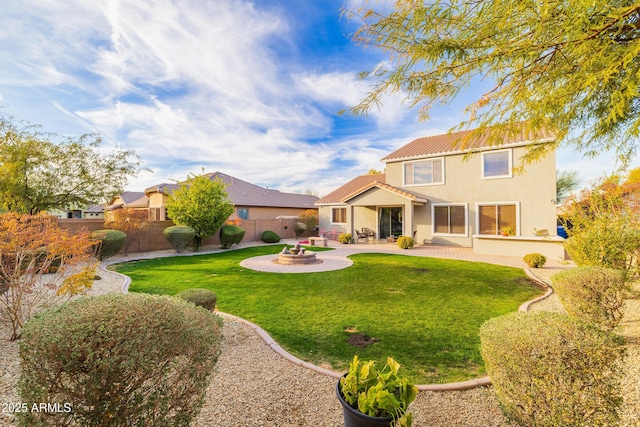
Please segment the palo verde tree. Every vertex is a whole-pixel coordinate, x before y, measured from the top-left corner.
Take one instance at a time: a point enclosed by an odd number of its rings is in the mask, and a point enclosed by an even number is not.
[[[605,150],[615,150],[624,167],[636,150],[640,131],[640,5],[638,1],[618,0],[533,1],[529,0],[458,0],[427,2],[420,0],[401,0],[392,3],[366,2],[364,7],[343,12],[351,19],[359,21],[361,25],[351,38],[357,43],[389,52],[389,59],[359,76],[373,85],[360,104],[350,110],[355,114],[363,114],[380,105],[384,93],[401,93],[411,106],[418,107],[421,119],[426,120],[434,103],[449,103],[467,88],[481,91],[467,109],[470,118],[459,126],[477,129],[466,136],[472,138],[484,133],[488,126],[498,127],[497,135],[520,131],[516,124],[523,124],[534,134],[543,129],[553,130],[557,137],[556,143],[531,146],[525,162],[532,161],[563,141],[573,145],[585,155],[594,156]]]
[[[37,126],[28,126],[19,127],[12,122],[10,117],[0,114],[0,210],[33,214],[55,208],[66,209],[104,201],[123,190],[130,176],[135,176],[140,170],[141,163],[132,150],[117,149],[110,152],[101,148],[102,140],[99,135],[89,134],[56,142],[60,137],[54,134],[42,132]]]
[[[192,175],[169,195],[166,206],[168,216],[178,225],[191,227],[195,230],[194,245],[195,251],[199,250],[203,240],[215,234],[234,211],[234,206],[228,198],[225,182],[218,178],[211,180],[210,175],[205,174],[197,176]]]

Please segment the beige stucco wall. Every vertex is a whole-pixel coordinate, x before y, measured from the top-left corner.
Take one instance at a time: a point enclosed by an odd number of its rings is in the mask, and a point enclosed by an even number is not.
[[[556,235],[555,192],[556,163],[553,151],[539,162],[526,166],[525,173],[508,178],[482,179],[482,155],[478,153],[465,160],[462,154],[444,158],[445,182],[441,185],[404,186],[403,179],[403,162],[389,162],[386,166],[387,183],[422,195],[430,201],[426,206],[415,207],[416,239],[419,243],[426,242],[473,246],[472,236],[476,233],[477,203],[517,202],[519,213],[519,222],[516,233],[521,236],[534,236],[534,229],[547,229],[551,235]],[[433,236],[431,215],[433,203],[465,203],[467,207],[468,230],[467,237]],[[526,152],[526,147],[513,147],[512,151],[513,165],[518,167],[522,155]]]
[[[149,200],[149,208],[157,208],[165,206],[167,197],[166,195],[157,192],[148,194]]]

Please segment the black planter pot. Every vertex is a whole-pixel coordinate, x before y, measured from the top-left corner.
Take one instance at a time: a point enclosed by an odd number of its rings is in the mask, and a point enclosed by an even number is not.
[[[345,402],[340,391],[340,382],[338,381],[336,388],[336,392],[338,399],[343,407],[344,423],[344,427],[389,427],[393,419],[390,417],[375,417],[369,416],[358,411]]]

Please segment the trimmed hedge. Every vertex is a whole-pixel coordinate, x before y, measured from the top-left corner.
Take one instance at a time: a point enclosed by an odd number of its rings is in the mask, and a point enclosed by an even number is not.
[[[171,226],[163,229],[163,234],[168,241],[177,253],[181,253],[183,251],[192,243],[195,236],[196,232],[192,227],[186,226]]]
[[[97,242],[96,249],[96,256],[101,262],[117,254],[124,246],[126,242],[127,236],[124,232],[118,230],[106,229],[94,231],[91,235],[91,238]]]
[[[237,244],[241,242],[244,237],[246,230],[241,227],[234,225],[227,224],[221,227],[220,232],[220,236],[221,246],[224,250],[230,248],[233,244]]]
[[[278,234],[273,231],[269,230],[265,231],[261,234],[261,240],[266,243],[275,243],[280,242],[281,238]]]
[[[611,331],[618,325],[624,314],[624,301],[631,292],[631,286],[626,280],[626,275],[623,271],[600,267],[588,266],[583,266],[561,272],[552,276],[552,284],[569,315]]]
[[[213,313],[177,298],[144,294],[108,294],[98,297],[78,299],[39,313],[24,326],[20,343],[21,369],[19,389],[21,399],[30,409],[33,403],[47,402],[68,404],[72,410],[56,412],[30,412],[18,414],[20,425],[109,426],[188,426],[198,413],[203,403],[207,386],[220,352],[222,333],[222,320]]]
[[[210,290],[202,288],[190,288],[177,293],[174,296],[194,304],[197,306],[202,307],[212,312],[215,308],[217,297],[216,293]]]
[[[621,359],[624,353],[624,342],[620,337],[569,317],[549,312],[520,312],[492,319],[484,323],[480,330],[481,350],[487,371],[492,381],[502,409],[509,420],[523,427],[560,427],[615,426],[619,419],[619,409],[622,402],[620,381],[622,373]]]

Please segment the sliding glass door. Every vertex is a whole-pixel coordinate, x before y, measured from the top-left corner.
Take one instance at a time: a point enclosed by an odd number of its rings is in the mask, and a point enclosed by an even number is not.
[[[384,239],[392,235],[397,236],[401,236],[403,233],[403,207],[382,207],[378,209],[379,223],[379,238]]]

